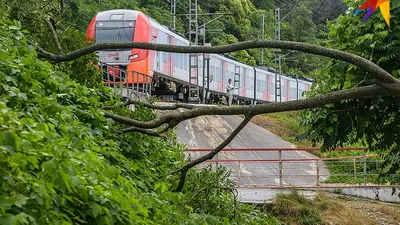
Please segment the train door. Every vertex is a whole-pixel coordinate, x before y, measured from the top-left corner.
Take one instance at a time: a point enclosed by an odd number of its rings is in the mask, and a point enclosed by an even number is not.
[[[240,84],[240,95],[242,96],[246,96],[246,80],[248,79],[246,79],[248,75],[248,69],[246,68],[244,68],[243,75],[242,73]]]
[[[225,82],[227,82],[226,78],[225,77],[225,70],[226,70],[224,61],[221,60],[221,91],[224,92],[225,92]]]
[[[160,71],[160,53],[159,51],[155,51],[156,55],[155,54],[156,66],[156,70],[159,71]],[[157,43],[157,37],[153,36],[152,39],[152,43],[158,44]],[[153,65],[154,67],[154,64]]]
[[[168,75],[173,76],[173,64],[174,66],[173,62],[172,57],[173,59],[172,54],[174,53],[169,52],[168,55],[167,65],[168,69]],[[168,45],[172,45],[172,36],[169,36],[168,34],[167,39],[167,43]]]

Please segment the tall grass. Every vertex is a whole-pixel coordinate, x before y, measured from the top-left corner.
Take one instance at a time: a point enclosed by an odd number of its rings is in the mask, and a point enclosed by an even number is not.
[[[323,225],[328,224],[353,225],[357,224],[370,225],[377,223],[373,220],[364,216],[348,207],[344,201],[334,199],[322,193],[317,193],[313,200],[307,198],[300,194],[295,190],[294,190],[287,194],[281,194],[277,195],[273,202],[265,207],[272,214],[285,224],[298,225]]]

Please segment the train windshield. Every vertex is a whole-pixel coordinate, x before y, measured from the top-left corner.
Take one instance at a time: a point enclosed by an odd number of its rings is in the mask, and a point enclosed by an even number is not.
[[[96,24],[95,38],[97,43],[110,42],[132,42],[133,40],[134,35],[135,21],[97,21]]]

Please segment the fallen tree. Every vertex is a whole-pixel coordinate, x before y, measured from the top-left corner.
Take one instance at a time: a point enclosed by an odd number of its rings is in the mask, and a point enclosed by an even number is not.
[[[180,191],[183,187],[187,171],[191,168],[207,160],[211,159],[223,149],[245,126],[253,116],[261,114],[288,111],[308,109],[318,107],[337,102],[354,99],[383,96],[400,96],[400,81],[395,78],[386,71],[374,63],[362,57],[346,52],[305,43],[282,41],[248,41],[229,45],[212,47],[200,46],[191,47],[185,46],[177,46],[147,43],[104,43],[94,44],[90,46],[67,53],[54,54],[46,51],[39,47],[35,46],[40,57],[45,58],[55,63],[69,61],[102,49],[135,48],[169,52],[184,53],[224,53],[254,48],[275,48],[302,51],[303,52],[331,58],[344,61],[350,63],[371,74],[378,81],[372,85],[336,91],[306,99],[287,102],[275,102],[267,104],[235,107],[200,107],[194,107],[190,105],[180,103],[172,106],[158,106],[132,101],[126,103],[125,105],[134,104],[140,104],[146,107],[162,110],[168,111],[152,121],[140,121],[118,115],[109,111],[104,111],[105,117],[110,118],[122,124],[129,125],[121,132],[138,132],[154,136],[163,136],[163,134],[185,120],[201,116],[210,115],[245,115],[245,119],[233,132],[227,139],[211,152],[200,158],[188,163],[176,172],[181,172],[180,183],[176,190]],[[102,110],[112,110],[114,106],[107,106]]]

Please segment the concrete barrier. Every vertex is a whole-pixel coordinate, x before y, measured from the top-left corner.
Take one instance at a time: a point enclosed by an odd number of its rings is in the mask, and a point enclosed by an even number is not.
[[[392,196],[393,190],[393,188],[387,187],[379,187],[375,188],[343,188],[340,192],[345,195],[353,196],[371,199],[387,202],[400,202],[400,198],[399,196],[400,192],[399,189],[395,190],[393,195]]]

